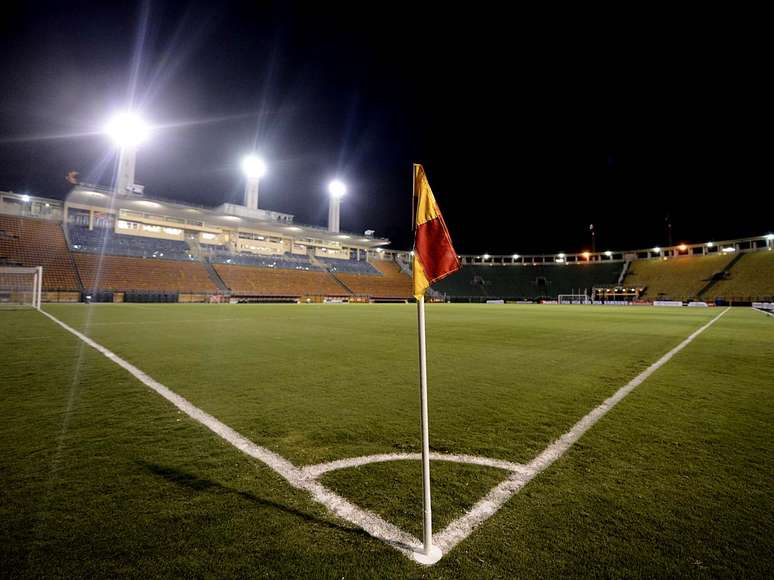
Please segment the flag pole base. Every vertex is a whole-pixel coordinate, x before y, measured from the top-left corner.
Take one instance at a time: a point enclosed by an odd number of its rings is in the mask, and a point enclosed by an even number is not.
[[[436,563],[440,560],[443,555],[443,553],[440,548],[436,546],[432,546],[428,555],[423,552],[413,552],[413,559],[417,562],[424,565],[431,565]]]

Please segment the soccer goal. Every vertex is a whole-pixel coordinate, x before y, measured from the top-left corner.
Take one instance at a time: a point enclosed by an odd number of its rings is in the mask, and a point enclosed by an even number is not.
[[[562,294],[558,295],[558,304],[592,304],[587,294]]]
[[[40,309],[41,299],[42,277],[43,271],[41,266],[36,267],[0,267],[0,309],[32,308]]]

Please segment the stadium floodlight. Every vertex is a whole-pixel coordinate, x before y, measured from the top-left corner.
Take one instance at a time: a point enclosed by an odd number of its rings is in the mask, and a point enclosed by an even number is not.
[[[328,184],[329,198],[329,205],[328,228],[329,232],[333,232],[338,233],[340,230],[340,203],[347,191],[346,185],[342,181],[335,179]]]
[[[519,259],[520,257],[520,255],[518,254],[513,254],[512,257],[514,259]]]
[[[661,248],[657,246],[653,248],[653,252],[660,253],[661,253]]]
[[[261,158],[254,154],[250,154],[243,157],[241,165],[243,172],[248,179],[258,179],[264,176],[266,172],[266,165]]]
[[[113,116],[105,126],[104,131],[119,149],[119,156],[118,169],[115,181],[115,191],[119,193],[135,192],[139,189],[135,185],[135,175],[136,155],[139,144],[147,140],[150,134],[150,127],[139,115],[133,112],[123,112]]]
[[[767,240],[772,241],[774,241],[774,233],[770,233],[765,236]]]
[[[139,115],[133,112],[123,112],[115,115],[111,118],[105,126],[104,131],[113,141],[118,146],[122,148],[131,147],[136,147],[141,143],[147,140],[150,134],[150,127]]]
[[[710,241],[711,242],[707,242],[706,245],[707,247],[711,248],[715,246],[714,242]]]
[[[331,196],[335,198],[341,198],[345,195],[347,190],[345,185],[341,180],[335,179],[329,183],[328,190]]]
[[[29,195],[25,194],[24,193],[21,197],[22,202],[27,203],[31,201],[31,199]]]
[[[612,252],[608,250],[604,252],[604,254],[605,256],[610,257],[612,256]]]
[[[484,254],[483,257],[484,260],[488,260],[490,257],[490,255],[488,254]]]
[[[685,251],[687,248],[686,244],[682,243],[678,246],[678,250],[683,251]]]
[[[259,188],[260,179],[265,175],[267,168],[263,160],[258,156],[254,154],[249,154],[242,158],[241,166],[246,178],[244,197],[244,204],[246,208],[256,210],[258,209]]]
[[[565,255],[564,253],[560,253],[559,252],[558,257],[563,259],[564,257],[565,259]]]
[[[582,254],[583,257],[587,260],[589,260],[590,256],[590,252],[586,251],[585,250]]]

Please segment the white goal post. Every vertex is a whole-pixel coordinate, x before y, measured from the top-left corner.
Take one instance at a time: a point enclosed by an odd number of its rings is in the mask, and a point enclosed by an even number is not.
[[[589,299],[588,295],[584,293],[585,294],[562,294],[558,295],[558,304],[591,304],[591,300]]]
[[[41,303],[43,270],[41,266],[36,267],[0,267],[0,309],[9,308],[21,308],[28,307],[40,310]]]

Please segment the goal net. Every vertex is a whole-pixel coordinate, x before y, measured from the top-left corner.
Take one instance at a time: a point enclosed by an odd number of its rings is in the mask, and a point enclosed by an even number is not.
[[[585,294],[562,294],[558,295],[558,304],[591,304],[591,300],[589,299],[588,295],[584,293]]]
[[[0,309],[31,308],[39,309],[41,301],[42,273],[42,267],[0,267]]]

